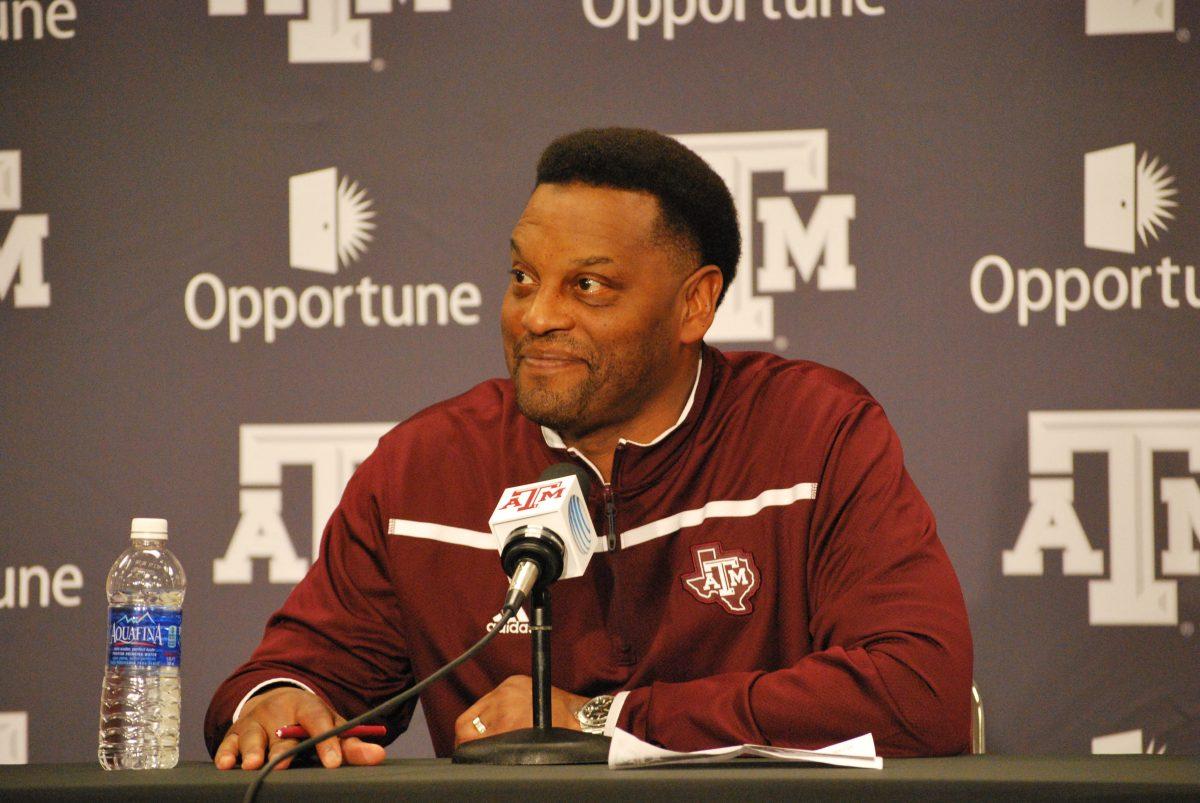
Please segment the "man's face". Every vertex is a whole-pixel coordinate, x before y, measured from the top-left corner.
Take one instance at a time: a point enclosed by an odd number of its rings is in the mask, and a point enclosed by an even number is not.
[[[582,437],[604,427],[628,424],[662,401],[667,385],[687,356],[679,340],[681,309],[680,288],[685,277],[679,249],[661,234],[658,201],[650,194],[576,184],[541,184],[532,195],[512,234],[511,280],[502,305],[501,323],[507,366],[515,384],[518,406],[527,417],[568,437]]]

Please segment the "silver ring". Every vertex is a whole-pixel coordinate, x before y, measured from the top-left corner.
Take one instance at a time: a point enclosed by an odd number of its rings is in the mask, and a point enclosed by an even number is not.
[[[471,723],[479,734],[483,734],[486,730],[486,726],[484,724],[481,720],[477,715],[471,722]]]

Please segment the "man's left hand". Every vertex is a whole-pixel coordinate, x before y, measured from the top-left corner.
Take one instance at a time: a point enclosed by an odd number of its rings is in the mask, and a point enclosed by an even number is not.
[[[477,739],[519,729],[532,727],[532,677],[525,675],[515,675],[509,677],[461,714],[455,722],[455,746]],[[581,729],[575,714],[587,702],[588,698],[551,687],[551,726],[575,730]],[[476,719],[483,728],[482,733],[476,723]]]

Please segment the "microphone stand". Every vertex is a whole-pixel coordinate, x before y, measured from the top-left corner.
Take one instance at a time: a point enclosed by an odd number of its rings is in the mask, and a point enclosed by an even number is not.
[[[610,741],[608,737],[552,726],[551,697],[551,599],[548,585],[544,588],[535,588],[530,597],[532,612],[531,631],[533,696],[532,701],[533,727],[475,740],[459,746],[452,757],[453,763],[515,765],[606,764]]]

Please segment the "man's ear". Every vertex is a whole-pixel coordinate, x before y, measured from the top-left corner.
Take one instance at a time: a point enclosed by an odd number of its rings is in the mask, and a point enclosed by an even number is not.
[[[688,345],[699,342],[712,324],[723,285],[723,277],[719,268],[715,265],[709,264],[696,269],[685,281],[682,287],[683,303],[680,336],[681,343]]]

